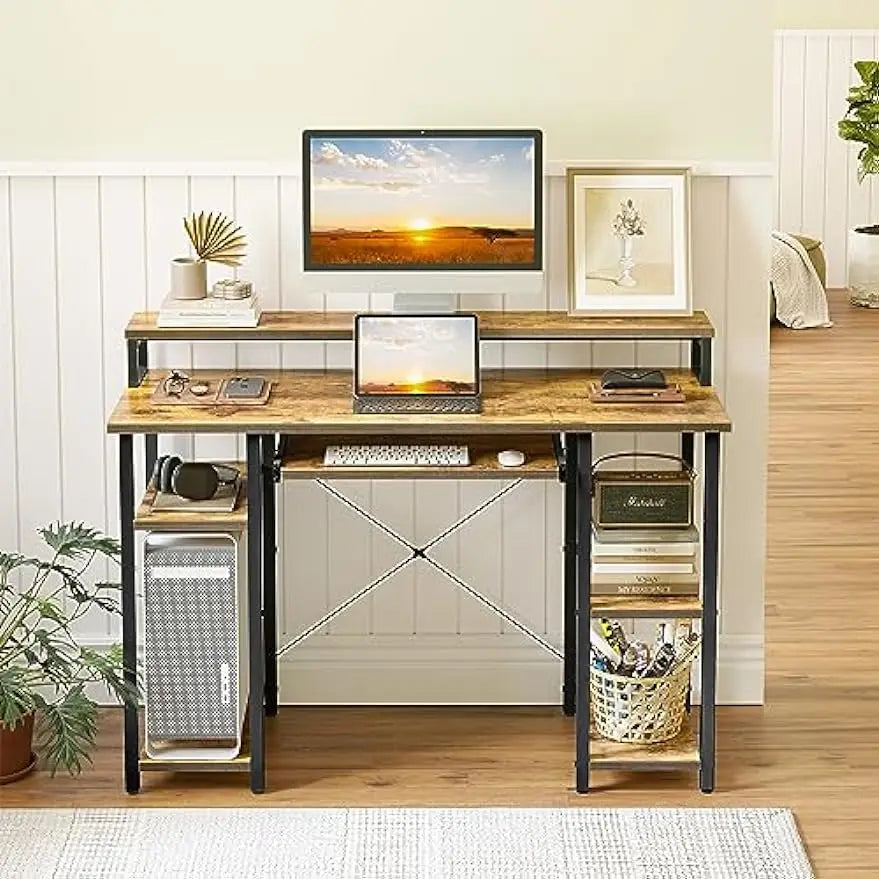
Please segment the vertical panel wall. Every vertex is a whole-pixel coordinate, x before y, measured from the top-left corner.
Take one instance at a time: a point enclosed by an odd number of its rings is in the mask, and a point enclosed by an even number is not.
[[[857,146],[840,140],[836,125],[845,113],[848,88],[858,77],[853,65],[855,61],[879,59],[879,31],[780,31],[776,37],[775,76],[775,127],[777,196],[775,210],[775,227],[790,233],[800,233],[823,240],[828,264],[828,287],[845,287],[846,279],[848,229],[859,225],[879,222],[879,180],[875,175],[863,183],[857,181]]]
[[[248,233],[248,259],[239,274],[253,280],[267,308],[370,308],[370,296],[305,295],[300,290],[300,180],[280,169],[239,176],[212,168],[209,173],[105,174],[97,167],[93,176],[0,176],[0,539],[4,548],[36,549],[35,527],[58,518],[83,519],[117,534],[117,443],[103,435],[105,418],[125,384],[124,326],[132,311],[157,308],[168,291],[169,260],[189,252],[180,217],[193,208],[233,213]],[[715,354],[716,385],[736,424],[725,444],[722,551],[721,700],[761,701],[768,341],[765,297],[772,180],[745,168],[741,173],[693,177],[693,261],[695,305],[708,311],[718,330]],[[433,570],[419,563],[406,568],[354,609],[284,657],[281,698],[290,702],[559,702],[561,666]],[[437,559],[509,608],[554,643],[561,643],[561,486],[531,482],[519,487],[436,547]],[[280,627],[283,641],[404,556],[404,550],[308,482],[285,485],[279,511]],[[504,483],[383,481],[336,484],[410,540],[425,542],[481,503]],[[677,343],[574,343],[485,344],[484,361],[503,366],[668,365],[687,363],[688,353]],[[350,343],[237,344],[158,343],[153,348],[152,363],[179,366],[349,366]],[[545,297],[499,296],[469,300],[472,307],[565,309],[566,305],[565,180],[555,173],[547,178],[547,281]],[[178,436],[163,440],[163,448],[214,460],[241,456],[241,444],[231,438]],[[654,436],[602,436],[596,452],[674,450],[677,440]],[[85,636],[98,645],[118,636],[115,626],[97,616],[87,621]]]

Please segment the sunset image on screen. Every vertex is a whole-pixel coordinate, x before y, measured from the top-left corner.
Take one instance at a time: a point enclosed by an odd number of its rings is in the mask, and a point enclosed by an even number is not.
[[[348,137],[332,138],[317,137],[311,140],[310,232],[308,238],[312,268],[349,266],[363,269],[406,268],[528,267],[535,265],[534,140],[529,137],[484,138],[480,137],[428,138]]]
[[[474,319],[463,317],[375,317],[360,317],[357,353],[358,394],[473,394],[477,392],[476,325]]]

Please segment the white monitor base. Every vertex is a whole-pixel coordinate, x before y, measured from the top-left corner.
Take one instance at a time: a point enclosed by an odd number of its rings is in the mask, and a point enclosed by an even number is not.
[[[453,313],[457,311],[457,294],[437,293],[394,293],[393,310],[396,313]]]

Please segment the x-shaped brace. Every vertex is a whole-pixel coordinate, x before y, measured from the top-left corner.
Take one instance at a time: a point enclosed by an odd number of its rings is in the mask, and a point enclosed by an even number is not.
[[[507,484],[469,513],[422,546],[415,545],[351,500],[325,480],[317,479],[316,483],[325,491],[408,550],[411,554],[397,563],[327,613],[280,648],[276,655],[281,656],[388,580],[417,558],[423,560],[520,632],[557,658],[563,659],[563,652],[537,633],[525,626],[499,604],[487,598],[442,564],[427,554],[431,549],[491,505],[516,488],[523,480],[519,478]]]

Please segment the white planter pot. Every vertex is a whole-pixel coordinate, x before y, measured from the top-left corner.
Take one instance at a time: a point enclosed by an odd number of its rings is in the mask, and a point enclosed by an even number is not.
[[[870,307],[879,308],[879,226],[858,227],[849,231],[848,282],[852,304]]]
[[[207,294],[206,262],[189,258],[177,258],[171,261],[171,294],[174,299],[189,300],[204,299]]]

